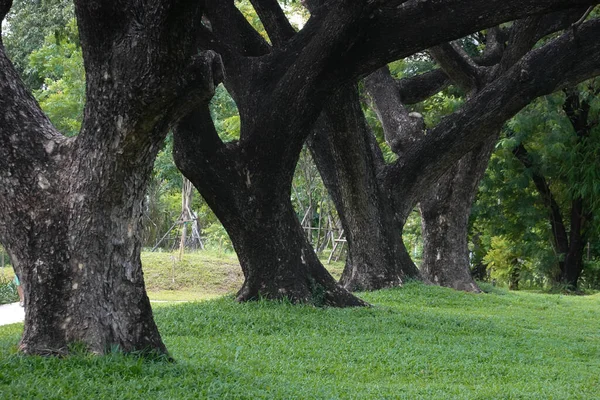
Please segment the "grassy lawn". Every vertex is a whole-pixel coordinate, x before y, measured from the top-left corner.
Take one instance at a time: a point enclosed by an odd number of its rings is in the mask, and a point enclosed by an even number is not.
[[[153,253],[147,252],[142,252],[142,261],[145,281],[149,298],[153,300],[166,301],[196,301],[214,298],[235,293],[241,286],[243,282],[243,275],[236,254],[206,251],[185,253],[183,259],[179,262],[177,253],[157,252]],[[327,265],[325,258],[324,263],[331,273],[336,279],[340,277],[344,266],[343,262],[333,262]]]
[[[174,304],[159,303],[154,305],[156,321],[175,362],[148,360],[116,353],[106,357],[76,355],[63,359],[16,356],[16,347],[23,324],[0,327],[0,398],[68,399],[72,398],[141,399],[255,398],[303,399],[597,399],[600,391],[600,296],[567,296],[513,292],[486,286],[490,293],[475,295],[414,283],[405,288],[360,294],[374,307],[358,309],[323,309],[263,301],[238,305],[228,296],[209,301]]]

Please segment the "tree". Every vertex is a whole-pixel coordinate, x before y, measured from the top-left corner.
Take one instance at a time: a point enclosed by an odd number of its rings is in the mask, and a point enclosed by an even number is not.
[[[499,135],[499,130],[487,138],[481,146],[464,157],[443,176],[429,192],[421,198],[420,205],[423,223],[424,251],[422,270],[426,277],[438,284],[459,289],[478,292],[479,289],[470,275],[469,260],[469,250],[467,244],[469,216],[479,182],[483,176],[493,149]],[[456,45],[445,45],[434,48],[430,51],[440,66],[452,79],[455,85],[459,86],[470,96],[486,84],[492,82],[506,70],[532,49],[538,40],[557,30],[567,27],[579,19],[585,10],[577,10],[573,12],[552,14],[545,16],[528,18],[514,23],[508,32],[503,32],[499,29],[492,29],[487,32],[485,52],[480,56],[483,60],[498,59],[493,69],[477,65],[467,53]]]
[[[49,121],[26,88],[0,44],[0,240],[11,256],[25,286],[26,302],[25,328],[19,349],[27,354],[63,354],[71,343],[84,343],[90,351],[102,353],[116,346],[124,351],[166,351],[154,322],[145,290],[140,260],[140,229],[145,191],[155,157],[170,125],[189,110],[208,102],[222,76],[220,58],[213,52],[203,52],[197,38],[202,36],[202,7],[196,2],[177,1],[145,2],[74,1],[86,74],[86,102],[81,132],[74,138],[63,137]],[[11,6],[11,0],[0,0],[0,18],[4,19]]]
[[[498,75],[493,81],[479,86],[478,92],[472,95],[460,109],[448,116],[424,135],[420,114],[412,114],[404,105],[419,101],[444,87],[444,74],[436,71],[395,82],[385,68],[366,78],[365,86],[373,98],[390,146],[399,156],[392,164],[385,164],[379,150],[362,123],[347,122],[341,130],[329,127],[322,130],[331,138],[320,139],[320,143],[313,147],[313,153],[320,151],[326,154],[315,158],[323,176],[333,176],[327,189],[335,191],[345,190],[349,193],[367,193],[362,203],[349,204],[353,197],[332,195],[340,212],[346,222],[345,232],[360,237],[360,241],[369,245],[353,246],[357,239],[349,240],[350,253],[362,253],[361,261],[348,263],[341,282],[351,289],[375,289],[399,284],[406,277],[419,277],[403,246],[396,244],[398,239],[373,232],[392,232],[397,238],[405,220],[417,201],[427,193],[443,172],[447,172],[458,159],[473,148],[482,145],[485,138],[499,130],[504,122],[527,102],[546,91],[561,86],[559,80],[575,78],[560,75],[571,67],[554,64],[554,72],[549,72],[542,60],[558,49],[557,45],[562,42],[565,46],[572,38],[570,31],[563,36],[544,48],[533,51],[521,58],[525,49],[516,47],[509,53],[511,61],[503,68],[489,69]],[[339,102],[332,102],[328,107],[338,113],[337,119],[349,121],[361,118],[356,105],[346,114]],[[348,102],[356,100],[357,96],[339,96]],[[493,127],[493,132],[485,132],[484,127]],[[467,59],[461,56],[458,60],[466,64]],[[519,78],[520,71],[526,71],[527,75]],[[466,217],[463,233],[466,239]],[[372,223],[372,227],[365,229],[364,225]],[[530,87],[519,86],[520,81]],[[581,57],[587,57],[586,53],[579,53]],[[341,185],[351,189],[339,189]],[[340,198],[346,203],[340,206]],[[362,161],[357,161],[357,153]]]
[[[539,195],[540,200],[547,210],[553,246],[558,259],[559,273],[553,277],[554,282],[563,284],[570,290],[577,289],[578,281],[583,269],[584,248],[588,240],[597,204],[593,204],[598,194],[596,163],[596,156],[598,147],[597,134],[593,129],[597,123],[598,108],[591,105],[597,101],[598,89],[591,85],[584,91],[574,88],[566,90],[562,110],[570,126],[566,127],[549,119],[542,126],[547,129],[557,126],[565,130],[569,137],[565,142],[571,148],[565,148],[569,156],[559,158],[566,159],[565,168],[550,182],[543,170],[552,173],[551,161],[548,156],[553,153],[547,152],[543,160],[551,163],[542,168],[536,160],[542,158],[532,156],[522,142],[513,149],[513,153],[530,175]],[[556,194],[562,187],[565,193]],[[554,162],[560,163],[561,159]]]
[[[402,58],[439,43],[458,38],[479,29],[527,15],[595,3],[554,1],[538,2],[508,1],[379,2],[329,1],[316,8],[306,26],[296,34],[275,0],[256,0],[252,2],[271,40],[271,46],[258,34],[230,1],[207,5],[207,19],[214,35],[209,45],[222,55],[226,71],[226,85],[237,104],[241,120],[240,141],[225,143],[218,137],[207,109],[199,109],[182,120],[176,128],[174,155],[177,165],[200,192],[228,231],[239,257],[246,280],[237,297],[241,302],[261,296],[340,306],[363,304],[336,284],[320,263],[306,240],[290,202],[291,180],[303,144],[327,100],[336,90],[392,60]],[[422,177],[416,159],[409,160],[412,170],[399,172],[400,165],[391,166],[382,180],[395,180],[400,173],[409,190],[425,185],[445,167],[447,161],[470,150],[480,131],[461,113],[452,122],[469,123],[469,128],[455,140],[451,126],[442,123],[440,129],[449,135],[434,135],[438,139],[422,141],[409,157],[436,158],[436,148],[449,148],[438,167]],[[497,84],[478,95],[470,111],[486,116],[493,112],[505,119],[525,104],[521,101],[512,102],[503,109],[489,108],[491,96],[506,95]],[[547,81],[530,81],[517,91],[518,73],[513,71],[504,82],[516,90],[510,94],[540,95],[565,80],[552,75]],[[565,37],[554,46],[536,54],[540,57],[523,61],[518,67],[529,69],[549,60],[551,51],[567,51],[569,38]],[[594,45],[585,39],[597,26],[583,25],[580,30],[584,45],[576,49]],[[590,64],[584,63],[567,76],[572,77],[593,73]],[[557,76],[573,65],[555,63]],[[498,118],[490,118],[483,126],[498,124]],[[398,212],[400,219],[409,213],[404,208]]]

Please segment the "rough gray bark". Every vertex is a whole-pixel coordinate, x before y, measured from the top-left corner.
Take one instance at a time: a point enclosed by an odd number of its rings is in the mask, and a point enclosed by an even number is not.
[[[176,1],[141,4],[131,1],[117,3],[75,1],[86,71],[87,97],[82,128],[78,137],[67,139],[55,129],[25,88],[0,45],[0,240],[13,258],[15,267],[24,283],[26,300],[25,327],[19,350],[28,354],[64,354],[72,343],[84,343],[91,352],[102,353],[116,347],[124,351],[166,351],[152,317],[151,307],[145,290],[140,258],[140,228],[145,190],[156,154],[170,124],[190,108],[208,102],[220,77],[212,73],[219,70],[220,60],[213,52],[198,53],[196,32],[187,27],[199,25],[202,11],[199,6]],[[0,0],[0,17],[4,17],[10,6],[10,1]]]
[[[420,272],[434,284],[459,290],[474,292],[481,292],[471,276],[469,266],[469,251],[467,242],[468,224],[471,207],[474,200],[478,185],[484,174],[491,154],[497,141],[497,135],[492,135],[480,147],[470,152],[448,171],[420,201],[423,241],[423,258]]]
[[[238,147],[223,144],[217,136],[208,109],[204,108],[188,115],[176,127],[174,139],[174,156],[177,166],[199,191],[220,220],[230,236],[245,276],[245,281],[237,296],[238,301],[256,300],[262,296],[274,299],[286,299],[295,302],[334,306],[357,306],[366,304],[339,286],[321,264],[307,239],[290,202],[289,192],[275,190],[278,179],[272,174],[262,176],[252,169],[252,165],[234,157]]]

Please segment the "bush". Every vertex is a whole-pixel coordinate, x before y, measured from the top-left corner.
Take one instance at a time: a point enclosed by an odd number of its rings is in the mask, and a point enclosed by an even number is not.
[[[5,304],[15,302],[19,300],[17,291],[16,286],[13,280],[4,277],[0,275],[0,304]]]
[[[585,289],[600,290],[600,259],[595,259],[588,261],[584,261],[583,270],[579,282],[579,286],[581,289]]]

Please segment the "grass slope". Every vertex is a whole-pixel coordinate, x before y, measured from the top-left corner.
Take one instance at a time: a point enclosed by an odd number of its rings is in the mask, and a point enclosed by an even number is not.
[[[176,301],[189,300],[204,300],[235,293],[243,285],[243,274],[237,258],[235,254],[209,251],[187,252],[181,261],[178,260],[178,253],[156,252],[142,252],[142,261],[146,286],[150,300]],[[333,276],[338,279],[342,272],[344,265],[341,261],[325,265]]]
[[[164,339],[176,362],[143,359],[116,353],[106,357],[78,355],[63,359],[16,356],[16,344],[22,329],[21,323],[0,328],[0,398],[68,399],[73,398],[140,399],[257,398],[299,399],[598,399],[600,387],[600,295],[582,297],[510,292],[494,288],[490,294],[475,295],[414,283],[403,288],[360,294],[375,307],[358,309],[323,309],[263,301],[236,305],[229,296],[206,302],[155,306],[155,316]]]

